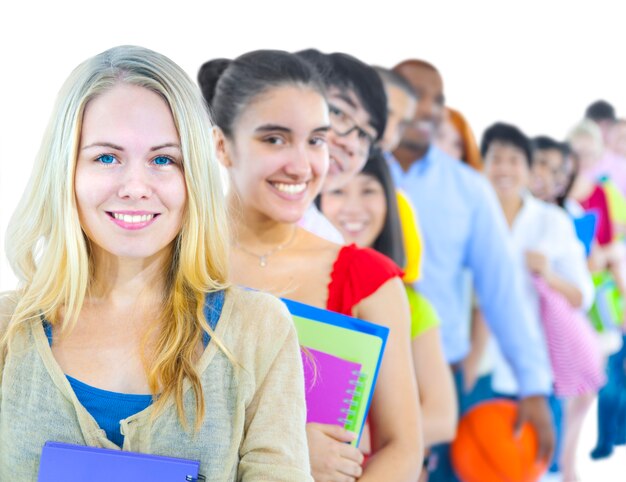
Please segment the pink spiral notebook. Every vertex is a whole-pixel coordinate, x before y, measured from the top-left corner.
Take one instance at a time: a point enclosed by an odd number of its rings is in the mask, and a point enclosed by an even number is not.
[[[353,362],[307,347],[302,353],[302,357],[304,369],[306,404],[307,408],[307,423],[313,422],[318,423],[339,425],[343,427],[348,426],[350,421],[356,417],[356,407],[359,402],[362,389],[360,380],[361,364]]]

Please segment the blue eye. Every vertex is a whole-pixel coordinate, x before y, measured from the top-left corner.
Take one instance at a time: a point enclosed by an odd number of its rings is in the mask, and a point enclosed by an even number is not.
[[[96,160],[103,164],[112,164],[116,161],[115,157],[109,154],[104,154],[100,156],[96,159]]]
[[[153,161],[156,165],[163,166],[169,165],[173,163],[172,159],[168,157],[164,156],[158,156]]]

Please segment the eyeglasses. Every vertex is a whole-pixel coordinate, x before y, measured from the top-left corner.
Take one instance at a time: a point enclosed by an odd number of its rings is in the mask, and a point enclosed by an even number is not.
[[[359,145],[363,151],[367,151],[374,143],[376,138],[376,134],[373,134],[360,127],[353,118],[334,105],[329,104],[330,126],[334,133],[342,137],[347,136],[356,130],[358,135],[357,137]]]

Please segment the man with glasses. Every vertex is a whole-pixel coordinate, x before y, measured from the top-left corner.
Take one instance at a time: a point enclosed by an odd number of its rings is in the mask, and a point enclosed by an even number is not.
[[[342,53],[325,54],[313,49],[309,49],[296,53],[311,63],[321,75],[327,90],[327,98],[329,105],[329,117],[331,129],[327,136],[330,160],[330,166],[322,190],[328,191],[342,187],[361,171],[368,157],[371,146],[382,138],[387,120],[387,100],[383,85],[377,73],[372,67],[349,55]],[[339,244],[345,244],[342,236],[336,229],[319,211],[316,206],[312,205],[300,223],[302,227],[319,236]]]

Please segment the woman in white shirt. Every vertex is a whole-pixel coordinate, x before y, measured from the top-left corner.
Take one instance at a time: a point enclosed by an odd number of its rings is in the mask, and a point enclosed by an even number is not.
[[[544,329],[549,333],[550,323],[557,323],[554,319],[542,319],[542,297],[545,293],[541,286],[552,296],[563,297],[570,308],[586,310],[592,305],[594,292],[592,280],[586,264],[584,248],[576,236],[572,221],[562,209],[534,198],[528,191],[531,157],[530,141],[519,129],[510,125],[499,123],[488,128],[482,140],[481,149],[485,162],[485,173],[495,190],[510,228],[517,261],[523,265],[525,275],[522,281],[527,301],[526,307],[533,312],[537,329]],[[585,358],[585,365],[593,368],[581,374],[574,389],[559,389],[559,373],[556,369],[555,354],[551,351],[556,390],[559,397],[566,397],[566,411],[567,429],[562,440],[563,450],[560,460],[565,480],[575,480],[575,454],[578,437],[584,416],[596,392],[604,382],[599,352],[588,341],[591,328],[586,323],[571,324],[572,329],[566,333],[571,347],[566,356],[571,360]],[[494,390],[499,393],[515,396],[518,392],[514,377],[501,353],[496,353],[493,383]],[[547,339],[547,349],[552,339]],[[582,343],[584,349],[578,353]]]

